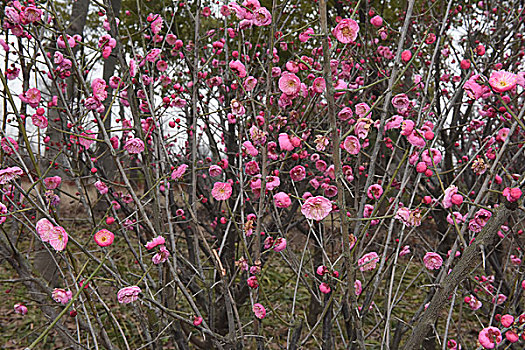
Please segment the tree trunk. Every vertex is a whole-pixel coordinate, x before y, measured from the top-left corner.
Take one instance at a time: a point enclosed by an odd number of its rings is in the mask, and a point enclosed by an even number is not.
[[[110,174],[116,174],[116,172],[109,170],[114,169],[112,162],[113,161],[109,151],[105,143],[99,142],[97,145],[97,157],[99,157],[98,162],[99,166],[103,169],[105,174],[107,174],[108,180],[112,181],[116,179]],[[117,60],[117,52],[113,52],[104,62],[103,73],[103,79],[107,83],[114,74]],[[109,85],[108,87],[108,98],[104,102],[105,112],[107,113],[111,105],[113,90]],[[108,132],[108,136],[111,137],[110,133],[112,120],[113,111],[111,111],[104,121],[104,127]],[[121,7],[121,0],[111,0],[111,4],[116,17],[119,15]],[[103,135],[101,130],[99,130],[98,139],[103,139]]]
[[[49,108],[49,125],[46,131],[46,135],[50,138],[49,147],[40,161],[40,166],[44,171],[49,165],[48,161],[54,160],[60,149],[63,141],[65,141],[64,134],[59,131],[66,129],[61,116],[60,108]],[[49,284],[54,287],[58,286],[58,267],[49,252],[43,247],[42,243],[38,239],[35,245],[36,252],[35,254],[34,265],[36,269]],[[86,21],[89,4],[90,0],[77,0],[73,4],[70,23],[66,34],[71,35],[77,34],[82,35]],[[73,100],[74,84],[74,80],[71,76],[68,80],[68,95],[69,101],[59,101],[58,107],[63,103],[71,104]],[[60,171],[60,167],[52,167],[47,176],[54,176],[58,175],[64,178],[67,173]],[[58,92],[52,83],[51,86],[51,96],[57,96]],[[56,160],[57,163],[64,165],[65,161],[64,157],[58,157]]]

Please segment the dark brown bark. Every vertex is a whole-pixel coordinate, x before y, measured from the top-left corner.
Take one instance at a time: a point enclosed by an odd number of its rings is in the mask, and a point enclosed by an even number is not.
[[[313,327],[316,323],[319,316],[322,310],[322,307],[315,296],[316,295],[310,294],[310,300],[308,309],[307,320],[309,327]],[[322,265],[322,249],[318,246],[316,242],[314,242],[313,247],[312,259],[313,261],[313,266],[318,266]],[[318,284],[314,281],[312,281],[312,290],[318,290]]]
[[[99,141],[97,144],[97,156],[101,156],[98,161],[99,167],[103,168],[109,176],[108,180],[115,180],[113,174],[117,174],[110,169],[113,169],[113,160],[106,144]],[[114,74],[117,60],[116,53],[115,51],[104,61],[103,74],[103,79],[107,83]],[[108,84],[107,92],[108,90],[108,98],[104,101],[105,111],[107,112],[111,106],[113,90]],[[111,5],[116,16],[119,15],[121,7],[121,0],[111,0]],[[104,126],[108,132],[108,135],[111,137],[110,133],[112,120],[113,110],[106,118],[104,121]],[[103,139],[103,135],[101,131],[99,131],[98,139]]]
[[[510,210],[505,206],[501,204],[495,211],[494,215],[471,245],[466,248],[461,258],[451,272],[446,276],[433,297],[429,306],[419,321],[416,322],[416,325],[404,348],[406,350],[416,350],[420,348],[429,331],[431,331],[432,325],[439,317],[443,308],[448,304],[447,300],[450,295],[458,285],[469,276],[471,272],[480,261],[481,255],[480,248],[490,246],[492,243],[500,226],[505,222],[510,214]]]
[[[44,156],[40,161],[40,169],[47,169],[50,161],[54,159],[61,148],[60,144],[65,141],[65,135],[58,130],[65,130],[65,125],[59,108],[49,108],[49,125],[46,131],[46,135],[50,138],[49,147]],[[36,252],[34,262],[35,269],[47,280],[50,285],[54,287],[58,286],[58,269],[52,257],[38,239],[35,245]],[[71,35],[78,34],[82,35],[85,27],[88,9],[90,0],[79,0],[73,3],[70,23],[66,34]],[[58,106],[64,106],[63,103],[71,104],[72,102],[75,81],[72,77],[68,81],[68,97],[72,100],[66,101],[59,101]],[[66,174],[59,168],[51,167],[48,176],[54,176],[58,175],[64,177]],[[58,95],[55,85],[51,84],[51,96]],[[56,162],[63,165],[66,160],[62,157],[57,157]]]
[[[331,350],[333,347],[332,330],[333,304],[330,298],[330,293],[324,295],[324,299],[325,303],[324,308],[328,307],[328,309],[324,316],[323,320],[322,337],[322,350]],[[329,305],[326,304],[329,303]]]

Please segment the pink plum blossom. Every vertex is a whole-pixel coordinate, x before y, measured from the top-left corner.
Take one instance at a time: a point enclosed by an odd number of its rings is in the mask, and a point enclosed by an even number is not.
[[[42,16],[43,12],[42,10],[32,5],[27,5],[24,9],[20,14],[21,20],[22,22],[29,23],[34,23],[40,21]]]
[[[451,214],[448,214],[447,219],[446,219],[449,224],[454,225],[454,220],[452,216],[453,214],[455,218],[455,221],[459,224],[465,222],[466,218],[460,213],[456,211]]]
[[[110,54],[111,56],[112,51],[116,46],[116,40],[113,38],[108,34],[103,34],[99,39],[98,45],[102,50],[102,57],[105,59],[109,58]],[[67,43],[70,43],[69,39]]]
[[[323,160],[317,160],[315,166],[316,164],[316,169],[322,172],[326,171],[327,167],[327,163]]]
[[[328,137],[321,135],[316,135],[314,142],[316,145],[316,150],[319,151],[324,151],[329,144],[329,140],[330,141]]]
[[[290,170],[290,176],[292,180],[298,182],[298,181],[302,181],[306,176],[306,172],[304,167],[300,165],[297,165]]]
[[[258,127],[254,125],[249,129],[250,136],[255,145],[262,145],[266,143],[266,140],[267,134],[258,128]]]
[[[364,118],[368,114],[371,109],[369,105],[367,103],[363,102],[356,104],[355,106],[355,112],[359,117]]]
[[[217,165],[211,165],[208,171],[209,175],[212,177],[217,177],[221,175],[223,171],[221,167]]]
[[[49,236],[49,242],[53,248],[57,251],[63,251],[65,248],[67,244],[68,240],[68,234],[64,228],[60,226],[55,226],[51,231],[50,235]]]
[[[504,314],[506,315],[501,316],[501,320],[500,321],[505,328],[509,328],[514,322],[514,318],[513,316],[509,314]]]
[[[2,224],[7,220],[7,216],[6,215],[8,212],[8,210],[6,206],[2,203],[0,203],[0,215],[1,213],[0,220],[0,224]]]
[[[522,192],[520,188],[514,187],[516,188],[510,188],[508,187],[503,190],[503,194],[509,202],[514,202],[518,201],[521,196],[522,196]]]
[[[99,246],[104,247],[108,246],[112,244],[114,240],[114,234],[110,231],[106,229],[101,229],[95,233],[94,238],[95,241]]]
[[[265,239],[264,244],[264,249],[269,249],[273,246],[274,242],[274,238],[271,236],[269,236]]]
[[[326,266],[322,265],[321,265],[317,267],[316,272],[318,275],[322,276],[329,272],[328,268]]]
[[[99,108],[103,108],[103,106],[101,102],[97,99],[94,97],[88,97],[84,102],[84,106],[89,110],[98,110]]]
[[[245,79],[244,84],[244,89],[248,92],[254,90],[255,87],[258,81],[255,77],[251,76],[249,76]]]
[[[249,154],[253,157],[255,157],[257,156],[259,152],[258,151],[250,141],[245,141],[243,144],[244,147],[248,153]]]
[[[238,100],[234,99],[233,99],[230,104],[231,110],[234,115],[239,117],[243,116],[246,112],[246,110],[244,106]]]
[[[496,135],[496,140],[500,142],[505,142],[509,134],[510,130],[509,128],[501,128],[498,132],[497,137]]]
[[[46,128],[48,125],[48,119],[43,115],[37,113],[33,115],[32,115],[31,119],[33,124],[34,125],[39,128],[42,129]]]
[[[414,121],[413,121],[409,119],[406,119],[402,121],[401,126],[401,135],[408,136],[413,132],[415,124]]]
[[[147,242],[145,246],[147,250],[150,250],[156,247],[157,246],[166,244],[165,243],[165,238],[162,236],[158,236]]]
[[[355,295],[358,296],[362,293],[363,288],[362,287],[362,282],[360,280],[356,279],[354,283],[354,287]]]
[[[48,219],[44,218],[41,218],[36,224],[36,231],[39,235],[41,238],[43,242],[48,242],[51,237],[54,226]]]
[[[117,296],[118,302],[122,304],[127,304],[137,300],[139,295],[141,291],[140,287],[136,286],[130,286],[121,289],[118,291]]]
[[[145,148],[144,143],[141,139],[137,138],[133,138],[131,139],[130,139],[125,143],[123,147],[131,154],[138,154],[144,151]]]
[[[502,342],[502,336],[501,332],[498,328],[491,326],[492,327],[487,327],[483,329],[479,332],[478,339],[480,344],[486,349],[493,349],[497,346]]]
[[[162,51],[160,49],[156,48],[150,50],[146,55],[144,59],[148,62],[154,62],[159,58]]]
[[[411,210],[405,207],[399,207],[396,213],[395,218],[398,219],[406,225],[409,226],[413,226],[418,227],[421,223],[421,216],[420,209],[418,208]]]
[[[468,305],[470,309],[474,311],[480,309],[482,306],[482,302],[472,295],[465,297],[464,300]]]
[[[411,253],[410,248],[411,247],[407,245],[405,246],[401,249],[401,250],[399,254],[400,257],[407,255]]]
[[[111,31],[111,27],[110,22],[108,18],[105,18],[103,23],[103,27],[106,31],[110,32]],[[119,18],[115,18],[116,23],[117,27],[119,26],[120,22]]]
[[[159,249],[159,252],[154,255],[152,259],[152,262],[156,265],[157,265],[166,261],[167,261],[170,255],[170,253],[164,245],[161,245]]]
[[[343,144],[346,151],[351,154],[355,155],[359,154],[361,147],[361,145],[358,138],[352,135],[351,135],[347,137],[346,137]]]
[[[401,58],[405,63],[410,61],[412,57],[412,52],[409,50],[404,50],[401,54]]]
[[[361,139],[365,139],[368,135],[370,128],[372,124],[372,120],[370,118],[366,118],[362,117],[364,118],[359,118],[356,124],[355,125],[354,131],[355,135],[359,137]]]
[[[233,61],[232,60],[229,64],[230,69],[239,77],[242,78],[246,77],[247,74],[246,69],[244,64],[237,60]]]
[[[504,303],[507,299],[507,296],[503,294],[499,293],[501,294],[497,294],[496,296],[492,298],[492,302],[496,304],[496,305],[500,305]]]
[[[93,90],[93,94],[99,101],[103,101],[107,98],[106,83],[103,79],[99,78],[95,78],[91,84],[92,90]]]
[[[91,130],[85,130],[87,131],[81,133],[79,138],[78,139],[78,143],[82,146],[87,149],[95,142],[94,137],[96,137],[96,134]]]
[[[331,292],[331,288],[330,287],[327,283],[324,282],[320,284],[319,288],[322,293],[327,294]]]
[[[299,35],[299,41],[303,42],[303,43],[309,40],[310,39],[310,35],[314,34],[314,32],[313,28],[309,27],[311,28],[309,28],[300,34]]]
[[[46,189],[51,190],[55,189],[59,186],[60,186],[62,179],[60,176],[54,176],[52,177],[48,177],[43,180],[45,185]]]
[[[60,303],[64,305],[68,303],[71,300],[72,296],[72,292],[68,290],[68,291],[65,290],[61,288],[55,288],[52,293],[52,298],[58,303]]]
[[[487,98],[490,94],[490,88],[486,86],[479,83],[480,79],[480,75],[477,74],[470,77],[464,85],[463,88],[467,94],[468,97],[476,100],[482,98]]]
[[[424,150],[422,154],[421,155],[421,159],[425,162],[427,166],[433,166],[437,165],[441,162],[442,158],[442,154],[439,150],[434,148],[430,148],[429,150]]]
[[[232,194],[232,187],[230,183],[228,182],[215,182],[213,188],[211,192],[212,195],[215,200],[225,200],[229,199]]]
[[[383,189],[381,185],[377,184],[373,184],[368,188],[367,193],[368,198],[373,199],[379,199],[383,193]]]
[[[266,317],[266,311],[265,307],[261,304],[259,303],[255,303],[252,309],[254,313],[257,318],[262,319]]]
[[[453,203],[452,202],[452,197],[458,193],[458,189],[456,186],[450,185],[445,191],[445,193],[442,202],[444,208],[446,209],[452,207]]]
[[[403,117],[398,115],[395,115],[386,122],[385,127],[385,131],[393,129],[397,129],[400,128],[403,121]]]
[[[155,15],[155,17],[150,26],[151,29],[153,34],[158,34],[162,28],[163,24],[163,20],[161,16],[158,14]],[[151,14],[150,15],[151,17]]]
[[[280,237],[275,240],[273,250],[276,252],[280,252],[287,248],[287,242],[285,238],[281,237]]]
[[[447,348],[450,350],[460,350],[462,349],[461,345],[456,342],[455,340],[451,339],[447,341]]]
[[[512,330],[510,330],[505,333],[505,335],[506,339],[511,343],[515,343],[519,341],[519,339],[520,339],[518,334],[516,334],[516,332]]]
[[[274,202],[277,208],[288,208],[291,204],[291,200],[287,193],[281,192],[279,192],[274,195]]]
[[[16,166],[12,167],[10,167],[0,170],[0,184],[5,184],[13,180],[18,178],[19,176],[23,175],[23,173],[22,169]]]
[[[266,189],[271,191],[280,186],[280,180],[278,176],[275,176],[271,175],[266,178]]]
[[[383,18],[381,16],[377,15],[373,17],[372,17],[370,21],[370,23],[376,27],[381,27],[383,24]]]
[[[171,179],[174,180],[176,180],[181,179],[189,165],[186,164],[182,164],[174,170],[171,175]]]
[[[415,130],[415,129],[408,135],[407,136],[407,141],[412,145],[418,148],[423,148],[426,144],[426,142],[422,135],[425,134],[420,130]]]
[[[20,303],[18,303],[14,305],[14,309],[15,313],[23,315],[27,314],[28,310],[26,306]]]
[[[291,142],[290,137],[289,135],[285,133],[280,133],[279,136],[278,140],[279,142],[279,147],[284,151],[292,151],[294,148],[293,144]]]
[[[352,109],[348,107],[344,107],[338,114],[338,118],[341,120],[347,120],[353,117],[353,113]]]
[[[41,98],[41,93],[39,89],[35,88],[32,88],[19,95],[20,99],[25,103],[29,104],[31,107],[36,108],[40,102]]]
[[[491,218],[492,214],[489,210],[482,208],[476,212],[474,216],[474,220],[481,226],[485,226],[489,219]]]
[[[326,83],[324,79],[325,78],[319,77],[315,79],[312,85],[312,88],[314,92],[319,94],[324,92],[326,88]]]
[[[198,326],[203,322],[203,318],[199,316],[195,316],[193,322],[194,326]]]
[[[517,75],[506,71],[494,71],[489,79],[489,83],[492,88],[497,92],[501,93],[512,89],[516,86],[517,82]]]
[[[375,252],[371,252],[364,255],[358,260],[358,264],[360,271],[370,271],[376,268],[377,263],[379,259],[379,255]]]
[[[272,17],[270,12],[264,7],[260,7],[254,11],[253,12],[253,21],[256,26],[268,26],[272,21]]]
[[[260,169],[258,163],[254,160],[247,163],[246,162],[245,170],[247,174],[252,176],[256,175],[260,173]],[[260,184],[259,187],[260,189]]]
[[[443,262],[443,260],[439,254],[432,252],[427,252],[424,257],[423,260],[426,268],[430,270],[438,269],[442,266]]]
[[[308,219],[312,219],[318,221],[322,220],[329,215],[332,209],[332,204],[330,200],[322,196],[317,196],[315,197],[311,197],[306,200],[303,204],[301,210],[302,214]]]
[[[1,142],[0,142],[2,150],[8,155],[12,155],[19,151],[19,147],[18,142],[10,137],[4,137],[6,138],[2,138]]]
[[[399,110],[403,110],[407,109],[410,103],[410,102],[406,94],[402,93],[403,94],[399,94],[393,97],[391,102],[394,107],[395,108]]]
[[[108,186],[103,182],[99,180],[94,184],[94,185],[101,195],[107,194],[109,190]]]
[[[278,83],[280,91],[289,96],[294,96],[298,94],[301,88],[301,83],[299,79],[295,74],[287,72],[286,72],[281,75],[281,76]]]
[[[333,33],[337,40],[344,44],[347,44],[356,40],[359,30],[359,26],[355,20],[349,19],[342,19],[337,25],[334,30]]]

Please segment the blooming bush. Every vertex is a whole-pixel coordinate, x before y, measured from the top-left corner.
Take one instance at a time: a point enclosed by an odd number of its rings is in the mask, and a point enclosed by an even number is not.
[[[6,1],[0,42],[3,125],[0,137],[0,251],[6,276],[8,309],[18,323],[30,319],[32,332],[16,337],[21,348],[38,348],[57,329],[57,346],[108,348],[370,348],[380,343],[392,348],[418,349],[423,342],[453,349],[523,346],[525,317],[522,312],[525,159],[525,77],[522,3],[514,0],[493,2],[394,1],[385,6],[379,1],[240,0],[220,2],[190,1]],[[75,327],[69,327],[67,318],[75,318]]]

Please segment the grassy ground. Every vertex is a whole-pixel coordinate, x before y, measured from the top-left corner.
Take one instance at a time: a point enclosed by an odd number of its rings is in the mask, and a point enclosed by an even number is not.
[[[262,322],[264,329],[263,333],[268,335],[267,344],[270,349],[280,349],[286,346],[290,325],[301,318],[305,319],[310,300],[308,290],[299,282],[295,307],[295,320],[291,313],[297,279],[292,270],[280,259],[269,259],[260,282],[265,292],[261,297],[263,304],[267,307],[268,315]],[[1,283],[0,290],[2,297],[0,301],[0,349],[21,349],[35,339],[48,324],[40,310],[33,302],[22,284]],[[423,304],[426,293],[432,280],[430,275],[423,268],[418,259],[414,258],[405,271],[409,257],[401,258],[395,274],[396,287],[398,281],[403,278],[404,286],[411,285],[404,294],[400,290],[398,304],[392,315],[392,324],[397,325],[410,320],[419,306]],[[140,331],[139,321],[128,306],[118,304],[115,296],[117,288],[106,280],[110,277],[100,273],[94,282],[107,305],[111,308],[122,326],[132,348],[137,348],[146,342]],[[457,339],[460,335],[464,350],[475,347],[477,331],[469,332],[470,329],[479,330],[479,323],[474,312],[465,307],[455,307],[453,320],[462,320],[457,323],[453,322],[450,327],[449,338]],[[371,333],[367,339],[367,346],[372,350],[380,347],[384,326],[383,322],[377,329],[373,326],[384,317],[382,311],[386,302],[387,284],[383,281],[374,300],[374,305],[365,325],[365,334]],[[142,275],[131,254],[118,254],[127,249],[122,239],[116,239],[112,247],[115,264],[119,270],[133,273],[137,276]],[[80,242],[85,242],[87,248],[96,250],[84,221],[71,222],[71,227],[76,227],[75,236]],[[53,330],[37,349],[60,349],[64,347],[60,339]],[[249,301],[238,310],[246,326],[246,333],[253,332],[253,326],[249,323],[252,317]],[[303,349],[314,349],[321,347],[321,326],[319,326]],[[119,339],[118,333],[100,307],[96,305],[111,339]],[[290,238],[288,248],[300,256],[304,238],[296,236]],[[0,264],[0,280],[16,278],[10,266],[5,261]],[[13,313],[13,304],[24,301],[30,311],[24,316]],[[314,270],[307,253],[304,262],[304,274],[309,282],[308,272]],[[436,324],[440,334],[444,333],[447,309]],[[73,329],[77,327],[74,317],[67,315],[63,318],[67,326]],[[161,339],[164,349],[175,349],[172,340],[167,337]],[[359,276],[364,286],[372,279],[373,273],[366,273]],[[334,349],[343,348],[338,331],[334,331],[335,340]],[[301,339],[311,330],[305,321],[303,328]],[[181,301],[179,307],[182,312],[187,311],[190,318],[189,308]],[[96,266],[88,265],[83,275],[88,275]],[[463,305],[463,295],[457,295],[456,305]],[[344,333],[344,324],[334,325],[334,330],[341,329]],[[57,310],[62,307],[49,298],[49,304],[56,306]],[[78,255],[78,250],[71,246],[71,254]],[[340,313],[338,300],[333,309]],[[340,254],[336,248],[330,254]],[[412,252],[416,256],[420,256],[422,252]],[[338,320],[343,322],[340,314]],[[364,303],[361,297],[359,304]],[[333,288],[340,288],[334,284]]]

